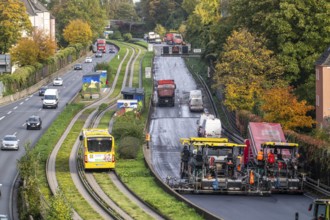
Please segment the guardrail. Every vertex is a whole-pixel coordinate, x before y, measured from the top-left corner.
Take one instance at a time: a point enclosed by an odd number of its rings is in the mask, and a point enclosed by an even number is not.
[[[311,188],[311,189],[316,191],[326,196],[330,196],[330,186],[328,186],[324,184],[320,183],[320,181],[318,180],[314,180],[308,177],[306,177],[304,183],[306,186]]]

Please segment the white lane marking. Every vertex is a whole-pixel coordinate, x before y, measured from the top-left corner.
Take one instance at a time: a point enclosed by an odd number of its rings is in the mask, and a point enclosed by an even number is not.
[[[10,111],[6,114],[11,114],[13,112],[11,111]]]
[[[26,124],[27,123],[23,123],[22,126],[24,127]]]
[[[0,119],[1,120],[5,118],[5,116],[2,116]]]
[[[29,99],[30,98],[26,98],[25,101],[28,101]]]
[[[17,106],[13,108],[14,110],[18,108],[18,106]]]
[[[25,102],[22,102],[18,105],[21,105]]]
[[[17,136],[17,132],[16,131],[13,135]]]

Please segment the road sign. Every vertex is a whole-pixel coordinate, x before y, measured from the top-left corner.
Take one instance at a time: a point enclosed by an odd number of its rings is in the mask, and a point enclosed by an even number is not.
[[[11,72],[11,62],[10,55],[8,54],[0,54],[0,73],[7,72]]]
[[[197,53],[201,53],[203,51],[200,49],[196,48],[192,50],[194,51],[192,52]]]

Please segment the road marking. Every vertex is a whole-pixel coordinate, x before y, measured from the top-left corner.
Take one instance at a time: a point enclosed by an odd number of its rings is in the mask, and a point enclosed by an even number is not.
[[[5,116],[2,116],[0,119],[1,120],[5,118]]]
[[[18,105],[21,105],[25,102],[22,102]]]
[[[17,106],[13,108],[14,110],[18,108],[18,106]]]
[[[29,99],[30,98],[26,98],[25,101],[28,101]]]
[[[10,111],[6,114],[11,114],[13,112],[11,111]]]

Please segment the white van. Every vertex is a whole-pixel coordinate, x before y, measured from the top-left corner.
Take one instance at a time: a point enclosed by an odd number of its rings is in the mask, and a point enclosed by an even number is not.
[[[203,124],[205,123],[206,119],[213,119],[216,117],[212,114],[206,113],[205,113],[201,114],[199,121],[198,119],[197,121],[197,125],[198,125],[197,129],[197,133],[199,137],[202,137]]]
[[[46,89],[45,94],[44,92],[44,97],[42,98],[43,104],[43,108],[56,108],[58,107],[59,99],[58,90],[56,89]]]
[[[203,99],[201,90],[191,90],[189,94],[189,107],[190,111],[196,111],[200,112],[204,110]]]

